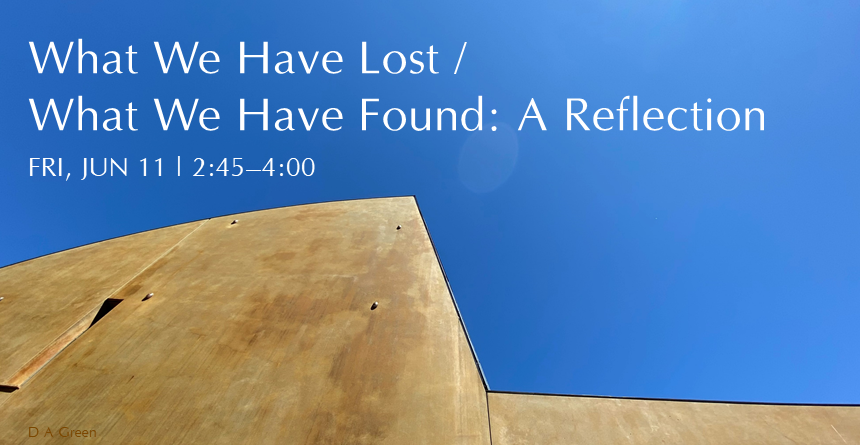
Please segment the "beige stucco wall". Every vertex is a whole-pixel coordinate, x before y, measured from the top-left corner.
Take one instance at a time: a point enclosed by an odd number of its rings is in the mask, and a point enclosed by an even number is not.
[[[403,197],[304,205],[221,217],[142,233],[73,249],[0,269],[0,444],[53,442],[71,430],[95,431],[98,436],[71,440],[101,443],[463,444],[520,444],[860,444],[860,408],[728,404],[487,393],[477,364],[414,197]],[[123,301],[91,328],[93,319],[107,297]],[[40,429],[38,437],[30,438],[31,427]]]
[[[570,445],[581,444],[595,445],[638,444],[717,444],[724,445],[827,444],[841,445],[860,443],[860,407],[808,406],[720,403],[535,395],[500,393],[489,393],[493,445],[560,444]]]
[[[484,388],[438,262],[413,197],[298,206],[216,218],[202,222],[177,246],[175,238],[159,247],[167,253],[120,288],[113,296],[125,301],[77,339],[0,405],[2,443],[37,443],[28,437],[29,426],[57,429],[64,426],[96,431],[103,443],[222,443],[489,444],[488,416]],[[38,318],[37,308],[65,304],[71,282],[81,287],[91,284],[88,276],[51,285],[57,270],[71,268],[66,259],[99,257],[99,264],[108,263],[124,240],[135,243],[118,251],[129,252],[140,247],[134,237],[103,245],[90,246],[82,253],[71,251],[11,267],[0,276],[2,291],[22,304],[0,308],[6,318]],[[49,339],[55,331],[41,333],[41,325],[20,323],[6,336]],[[38,295],[7,287],[7,283],[24,283],[49,276]],[[53,311],[47,318],[57,325],[69,324],[81,315]],[[187,227],[161,229],[185,234]],[[115,268],[102,271],[122,280]],[[156,294],[149,301],[140,301],[149,292]],[[115,260],[130,262],[123,253]],[[39,298],[40,305],[25,304]],[[28,276],[15,276],[24,269]]]
[[[121,287],[136,274],[156,260],[195,228],[198,223],[190,223],[141,233],[88,245],[20,263],[0,269],[0,296],[5,297],[0,306],[0,384],[9,384],[12,376],[45,347]]]

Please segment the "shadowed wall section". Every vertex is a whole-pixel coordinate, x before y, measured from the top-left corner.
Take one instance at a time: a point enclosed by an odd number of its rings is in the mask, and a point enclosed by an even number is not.
[[[140,233],[84,246],[13,265],[0,269],[0,306],[0,385],[15,385],[13,377],[75,324],[90,313],[94,316],[104,300],[116,292],[129,280],[176,245],[201,223],[196,222]]]
[[[488,392],[417,205],[412,196],[306,205],[227,216],[155,230],[69,250],[0,269],[0,443],[41,443],[61,437],[63,427],[96,432],[92,443],[407,444],[580,444],[651,443],[764,444],[803,443],[859,444],[860,407],[752,405],[543,396]]]

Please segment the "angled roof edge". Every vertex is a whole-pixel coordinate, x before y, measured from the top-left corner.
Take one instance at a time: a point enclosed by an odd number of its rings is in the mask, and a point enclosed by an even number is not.
[[[860,407],[860,404],[822,403],[769,402],[741,401],[713,400],[697,399],[661,398],[618,396],[594,395],[530,392],[498,390],[488,390],[488,393],[494,394],[517,395],[543,397],[557,397],[618,400],[630,400],[664,402],[702,403],[715,404],[750,405],[775,406],[821,407]]]
[[[412,195],[422,221],[429,239],[438,263],[442,272],[447,288],[459,320],[475,362],[485,390],[489,392],[490,388],[484,373],[475,349],[473,345],[452,289],[440,257],[433,241],[432,236],[422,213],[416,197]]]

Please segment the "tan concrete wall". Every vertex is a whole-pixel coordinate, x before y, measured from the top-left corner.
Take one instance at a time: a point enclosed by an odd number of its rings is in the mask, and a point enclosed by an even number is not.
[[[816,444],[853,445],[860,444],[860,407],[797,406],[690,402],[512,394],[492,392],[488,394],[493,445],[574,444],[600,445],[633,444],[716,444],[724,445]]]
[[[13,392],[0,392],[0,443],[38,443],[59,440],[64,427],[97,432],[96,438],[72,438],[95,443],[479,444],[507,445],[518,444],[814,444],[860,444],[860,407],[780,406],[543,396],[487,392],[414,198],[390,198],[289,207],[211,219],[94,244],[0,269],[0,374],[0,384],[21,387]],[[92,328],[90,324],[106,297],[124,300]],[[30,427],[39,428],[39,437],[29,438]]]
[[[438,262],[413,197],[318,204],[270,210],[208,220],[160,260],[130,281],[114,296],[125,300],[63,351],[1,405],[0,431],[7,443],[38,443],[27,437],[29,426],[57,429],[63,426],[96,430],[103,443],[220,443],[489,444],[489,433],[485,391]],[[45,286],[40,297],[61,303],[68,293],[66,286]],[[34,274],[19,281],[51,276],[58,260],[37,273],[39,258],[30,266]],[[140,301],[149,292],[156,294],[149,301]]]
[[[9,380],[44,349],[93,309],[97,309],[105,299],[117,291],[129,280],[166,252],[201,223],[190,223],[114,239],[53,254],[0,269],[0,310],[0,385],[14,383]]]

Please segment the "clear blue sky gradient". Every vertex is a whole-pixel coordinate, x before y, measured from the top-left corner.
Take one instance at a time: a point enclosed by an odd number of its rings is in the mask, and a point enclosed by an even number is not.
[[[625,396],[781,402],[860,403],[860,232],[858,131],[860,119],[860,5],[856,2],[766,2],[613,1],[586,3],[432,1],[417,5],[353,2],[98,2],[8,2],[0,15],[0,265],[100,240],[215,215],[320,201],[416,194],[492,389]],[[585,97],[590,108],[615,107],[625,95],[638,95],[641,109],[702,106],[709,97],[715,109],[757,107],[766,110],[766,131],[652,131],[565,131],[565,98]],[[253,176],[192,178],[188,163],[184,177],[140,178],[138,160],[243,157],[247,168],[271,158],[313,157],[317,170],[311,179]],[[361,98],[380,98],[379,108],[474,107],[483,95],[484,132],[475,139],[467,131],[388,132],[376,117],[368,131],[361,132]],[[63,104],[80,94],[96,110],[135,104],[137,132],[78,131],[74,108],[66,131],[37,131],[27,99],[34,98],[42,110],[50,97]],[[63,50],[79,38],[98,55],[134,46],[136,75],[77,74],[75,47],[66,74],[37,74],[28,43],[34,41],[42,53],[50,40]],[[271,51],[339,51],[344,57],[343,74],[262,74],[254,61],[245,75],[237,73],[241,40],[258,49],[267,40]],[[254,117],[245,132],[238,131],[239,97],[257,109],[267,97],[271,108],[340,108],[345,114],[340,132],[314,131],[263,132]],[[386,52],[436,49],[438,75],[360,75],[361,41],[367,41],[377,65]],[[152,98],[217,108],[221,114],[220,131],[161,129]],[[220,74],[161,72],[152,41],[218,51]],[[127,157],[133,173],[127,178],[77,179],[83,157]],[[27,177],[28,157],[64,157],[71,181]],[[534,122],[514,132],[531,98],[535,99],[549,130],[542,132]],[[464,40],[469,43],[457,76],[452,73]],[[499,186],[488,191],[473,186],[484,179]],[[486,164],[488,180],[473,169]],[[487,131],[494,121],[501,132]]]

